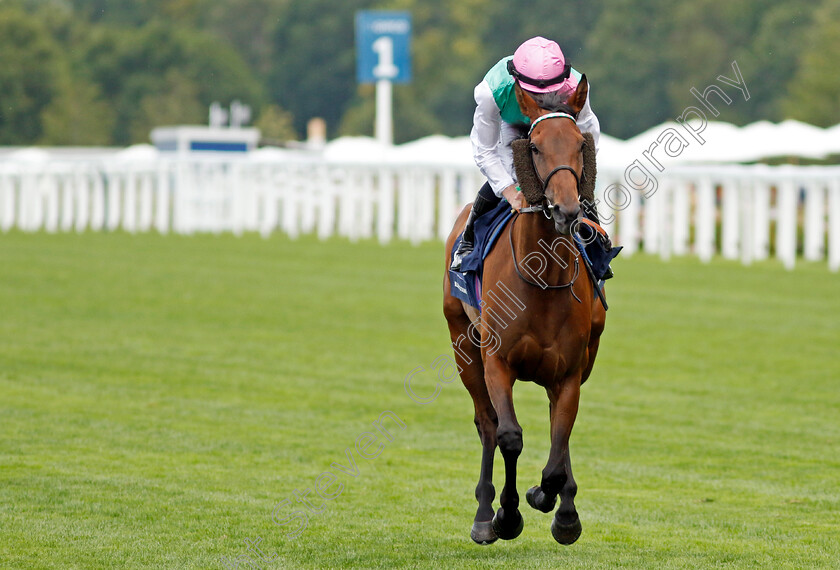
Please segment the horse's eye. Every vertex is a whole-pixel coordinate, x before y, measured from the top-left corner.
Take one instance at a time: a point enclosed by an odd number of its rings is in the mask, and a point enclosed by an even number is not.
[[[539,150],[535,144],[531,143],[530,145],[530,149],[532,154],[539,154]]]

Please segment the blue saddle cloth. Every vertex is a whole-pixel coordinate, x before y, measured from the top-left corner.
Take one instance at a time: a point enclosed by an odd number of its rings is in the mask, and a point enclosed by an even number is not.
[[[490,252],[506,224],[512,219],[514,212],[507,201],[503,200],[493,209],[474,221],[475,246],[472,252],[462,260],[462,272],[449,271],[452,295],[478,309],[481,301],[481,283],[484,260]],[[461,234],[456,240],[450,253],[450,260],[463,239]]]
[[[488,256],[505,226],[514,217],[514,212],[506,200],[502,200],[494,209],[475,220],[474,226],[475,240],[474,250],[462,261],[462,272],[449,271],[452,295],[480,310],[484,258]],[[575,234],[574,240],[586,263],[591,269],[599,289],[603,290],[604,281],[602,277],[609,268],[610,261],[621,251],[622,247],[614,247],[606,251],[598,245],[591,234],[594,230],[581,223],[580,228],[586,235]],[[460,244],[462,235],[456,239],[450,254],[450,260]]]

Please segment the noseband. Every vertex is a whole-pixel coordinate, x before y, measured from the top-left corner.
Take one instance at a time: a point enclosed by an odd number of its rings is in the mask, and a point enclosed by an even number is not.
[[[534,163],[533,152],[531,152],[531,159],[533,167],[537,177],[542,185],[543,197],[544,201],[550,206],[546,194],[550,182],[553,176],[559,172],[563,171],[567,171],[571,172],[575,179],[578,196],[580,195],[581,176],[573,167],[566,165],[560,165],[551,170],[545,179],[541,177]],[[538,117],[531,125],[528,134],[529,141],[536,126],[541,122],[545,120],[559,118],[568,119],[572,121],[576,124],[576,118],[571,114],[560,112],[554,112]],[[520,212],[527,213],[541,211],[547,211],[546,206],[541,204],[521,209]]]

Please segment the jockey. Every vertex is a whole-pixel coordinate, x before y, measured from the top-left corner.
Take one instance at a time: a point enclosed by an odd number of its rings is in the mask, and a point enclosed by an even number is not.
[[[518,211],[523,205],[522,195],[517,191],[511,142],[526,133],[530,120],[522,114],[515,95],[515,83],[518,79],[520,85],[542,109],[553,111],[576,91],[581,74],[568,65],[558,44],[542,37],[535,37],[524,42],[512,56],[505,57],[492,67],[474,91],[476,106],[471,134],[474,160],[487,181],[478,192],[465,227],[461,243],[453,258],[451,269],[459,272],[462,260],[474,249],[474,234],[473,227],[475,219],[494,208],[503,197]],[[600,132],[599,121],[590,108],[589,95],[578,117],[577,124],[581,131],[592,133],[597,150]]]

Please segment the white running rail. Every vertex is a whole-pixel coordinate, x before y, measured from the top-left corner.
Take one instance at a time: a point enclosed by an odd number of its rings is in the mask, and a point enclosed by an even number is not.
[[[313,232],[322,238],[341,236],[352,240],[376,238],[383,244],[398,238],[415,243],[445,239],[460,208],[472,199],[483,181],[475,167],[426,164],[331,163],[313,159],[275,160],[187,158],[158,158],[134,161],[99,158],[29,161],[0,160],[0,230],[47,231],[205,232],[259,232],[265,237],[278,230],[292,237]],[[840,167],[714,165],[710,166],[675,166],[657,175],[658,189],[646,199],[638,190],[628,190],[622,172],[600,171],[598,187],[599,211],[615,243],[625,246],[624,256],[640,251],[664,257],[693,254],[706,261],[717,255],[749,263],[774,256],[791,269],[799,257],[809,261],[827,261],[832,272],[840,270]]]

